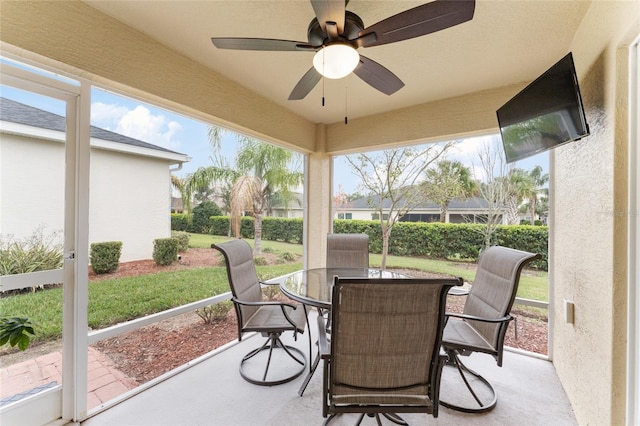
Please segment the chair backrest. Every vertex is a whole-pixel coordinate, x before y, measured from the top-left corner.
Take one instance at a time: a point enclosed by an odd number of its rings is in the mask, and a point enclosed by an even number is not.
[[[369,236],[366,234],[327,234],[327,252],[326,267],[329,268],[355,267],[360,268],[369,268]]]
[[[515,299],[522,270],[527,263],[540,257],[540,255],[500,246],[492,246],[485,250],[481,255],[478,263],[476,275],[464,305],[463,313],[479,317],[496,319],[509,315]],[[495,348],[500,348],[509,322],[499,323],[490,323],[475,321],[471,321],[474,328]]]
[[[441,366],[439,360],[447,292],[452,286],[463,284],[460,278],[440,279],[409,278],[405,279],[336,278],[333,289],[330,375],[328,392],[334,403],[374,405],[385,404],[416,406],[425,406],[425,412],[432,412],[434,400],[436,415]]]
[[[221,252],[225,260],[228,278],[232,294],[234,299],[245,302],[258,302],[262,301],[262,292],[260,282],[256,272],[252,250],[249,244],[245,240],[238,239],[218,244],[214,244],[211,246]],[[260,307],[242,305],[235,303],[236,312],[238,316],[238,326],[240,330],[245,324]]]

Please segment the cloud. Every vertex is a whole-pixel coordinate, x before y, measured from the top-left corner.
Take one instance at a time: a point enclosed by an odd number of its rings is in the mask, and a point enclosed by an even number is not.
[[[92,104],[92,124],[97,126],[129,137],[160,146],[165,148],[174,150],[179,148],[180,142],[177,138],[183,128],[181,124],[160,114],[154,115],[146,106],[138,105],[132,110],[126,107],[115,104],[106,104],[98,102]]]
[[[115,131],[120,119],[130,110],[126,107],[115,104],[107,104],[100,102],[94,102],[91,106],[91,124],[106,130]]]

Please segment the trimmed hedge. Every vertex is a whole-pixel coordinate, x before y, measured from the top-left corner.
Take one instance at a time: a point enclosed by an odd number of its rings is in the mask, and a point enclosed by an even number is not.
[[[107,242],[92,243],[90,246],[90,261],[93,271],[97,274],[104,274],[116,271],[119,265],[119,259],[121,254],[122,242],[118,241],[113,241]]]
[[[484,238],[482,232],[486,225],[479,224],[463,224],[412,222],[399,222],[393,228],[390,240],[389,254],[401,256],[423,256],[435,258],[458,259],[477,261],[480,252],[484,246]],[[497,227],[492,237],[494,244],[541,254],[543,258],[532,263],[532,267],[547,270],[548,264],[548,226],[516,225],[503,225]],[[262,238],[266,240],[282,241],[294,243],[302,243],[303,227],[302,219],[275,218],[269,217],[263,219]],[[342,220],[336,219],[333,223],[334,233],[366,233],[370,240],[370,253],[382,253],[382,243],[381,230],[379,221],[354,220]],[[225,216],[210,217],[212,235],[229,235],[229,218]],[[253,217],[243,217],[241,224],[241,238],[254,238]]]
[[[185,252],[188,250],[189,246],[189,241],[190,237],[188,233],[187,232],[179,231],[172,231],[171,234],[171,238],[173,238],[177,240],[178,244],[178,252]]]
[[[156,264],[166,266],[172,263],[177,260],[178,248],[179,243],[177,239],[173,238],[160,238],[153,241],[154,246],[153,253],[153,258]]]
[[[188,231],[189,225],[189,218],[187,214],[183,213],[171,213],[171,231]]]

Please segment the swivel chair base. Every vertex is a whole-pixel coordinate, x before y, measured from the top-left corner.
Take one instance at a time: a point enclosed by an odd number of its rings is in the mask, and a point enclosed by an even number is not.
[[[455,366],[471,395],[479,407],[469,407],[457,405],[440,399],[439,403],[444,407],[458,411],[468,413],[482,413],[490,411],[497,405],[497,396],[495,390],[489,381],[476,372],[467,367],[460,359],[458,352],[454,350],[445,350],[449,356],[449,360],[446,365],[451,367]],[[484,399],[490,401],[484,402],[478,395],[478,391],[474,390],[466,374],[473,376],[478,385],[484,389],[488,396]]]
[[[239,371],[241,376],[247,381],[253,384],[264,386],[273,386],[289,382],[297,378],[305,371],[306,365],[306,361],[305,356],[302,351],[292,346],[284,345],[280,339],[280,335],[276,333],[272,333],[261,347],[253,350],[244,356],[241,361]],[[287,355],[301,366],[292,374],[283,378],[275,380],[267,380],[271,359],[274,349],[280,350],[284,350]],[[265,350],[269,351],[267,362],[262,379],[258,379],[250,376],[245,370],[245,363],[252,358]],[[300,358],[293,354],[299,354]]]
[[[382,425],[380,417],[380,414],[387,419],[396,424],[403,426],[410,426],[406,421],[396,414],[392,413],[362,413],[359,417],[357,421],[356,426],[360,425],[365,415],[369,417],[375,417],[377,425]],[[343,413],[337,413],[330,416],[323,422],[323,426],[327,426],[331,421]]]

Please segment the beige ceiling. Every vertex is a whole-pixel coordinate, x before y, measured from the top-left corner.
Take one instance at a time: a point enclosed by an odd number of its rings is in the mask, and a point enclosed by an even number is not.
[[[324,80],[326,105],[322,107],[323,81],[302,101],[287,101],[289,94],[299,79],[311,66],[313,54],[305,52],[269,52],[218,50],[210,41],[210,37],[256,37],[306,41],[307,26],[315,15],[308,0],[272,1],[221,0],[217,1],[121,1],[87,0],[91,6],[150,36],[163,44],[235,81],[266,98],[289,109],[315,123],[330,123],[342,121],[346,112],[350,119],[388,111],[502,86],[530,81],[567,53],[574,33],[589,5],[589,1],[493,0],[477,0],[474,20],[430,35],[387,45],[360,49],[359,53],[381,63],[402,79],[406,86],[391,96],[380,93],[353,75],[341,80]],[[371,1],[351,0],[346,8],[361,17],[366,26],[426,2],[422,1]]]

